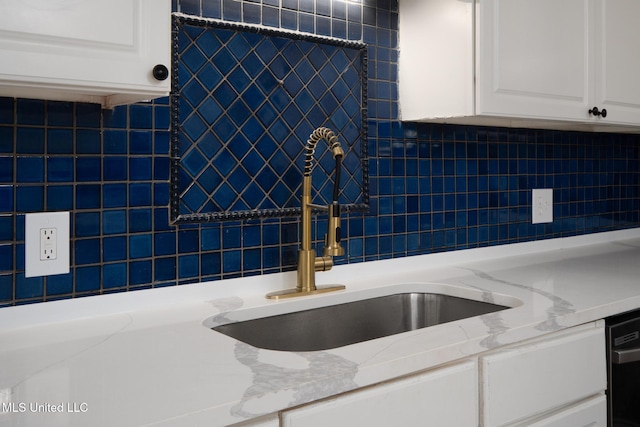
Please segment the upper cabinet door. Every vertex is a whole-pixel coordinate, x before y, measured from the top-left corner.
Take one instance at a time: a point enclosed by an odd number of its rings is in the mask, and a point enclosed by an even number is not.
[[[594,105],[607,110],[607,122],[626,124],[629,123],[640,124],[640,85],[637,81],[640,77],[640,30],[638,26],[638,17],[640,17],[640,2],[636,0],[601,0],[597,3],[596,20],[596,40],[597,76],[596,97]]]
[[[0,0],[0,96],[28,97],[101,103],[105,107],[168,95],[170,88],[169,78],[171,47],[170,0]]]
[[[478,2],[477,17],[477,86],[476,113],[486,115],[555,120],[588,120],[589,96],[593,88],[592,59],[590,53],[591,33],[589,0],[492,0]]]
[[[631,132],[640,132],[640,86],[636,83],[640,72],[640,33],[637,29],[636,19],[640,14],[640,2],[636,0],[525,0],[399,0],[399,91],[400,111],[403,120],[469,124]]]

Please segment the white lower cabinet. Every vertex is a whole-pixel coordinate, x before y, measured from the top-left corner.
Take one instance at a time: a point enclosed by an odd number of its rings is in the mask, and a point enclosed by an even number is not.
[[[542,337],[499,348],[480,355],[474,359],[370,387],[280,413],[281,427],[397,426],[402,427],[427,426],[448,427],[525,427],[606,427],[606,355],[604,329],[604,321],[597,321],[546,335]]]
[[[317,403],[283,412],[281,416],[282,426],[287,427],[365,426],[369,427],[410,426],[434,426],[445,427],[478,426],[478,414],[477,364],[474,360],[392,381]]]
[[[597,322],[565,330],[543,338],[504,348],[480,357],[479,361],[480,371],[483,426],[490,427],[512,425],[526,419],[561,410],[573,411],[571,406],[592,396],[601,395],[606,388],[606,360],[603,322]],[[595,415],[592,420],[583,424],[563,424],[575,426],[589,425],[606,417],[606,406],[601,405],[594,409]],[[522,425],[531,425],[528,421]],[[560,417],[564,414],[559,412]]]

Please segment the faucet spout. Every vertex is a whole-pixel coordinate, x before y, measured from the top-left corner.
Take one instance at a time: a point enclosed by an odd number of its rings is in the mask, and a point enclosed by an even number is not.
[[[301,240],[298,255],[297,278],[297,285],[295,289],[276,292],[268,294],[267,298],[276,299],[321,293],[345,289],[343,285],[317,287],[315,283],[315,273],[319,271],[327,271],[333,267],[333,257],[344,255],[344,249],[341,245],[340,208],[338,201],[341,163],[344,153],[336,135],[328,128],[322,127],[315,130],[310,136],[305,147],[305,162],[302,185],[301,206]],[[320,206],[312,203],[312,193],[311,175],[313,168],[313,158],[316,145],[321,139],[325,139],[336,162],[333,197],[332,203],[327,206]],[[327,211],[329,216],[325,238],[325,243],[322,256],[317,256],[315,251],[312,247],[312,215],[314,209]]]

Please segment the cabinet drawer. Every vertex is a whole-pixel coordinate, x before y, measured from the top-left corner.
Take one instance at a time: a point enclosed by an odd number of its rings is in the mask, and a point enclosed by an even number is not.
[[[533,420],[530,419],[524,422],[512,425],[511,427],[565,427],[569,426],[580,427],[606,427],[607,423],[607,412],[606,398],[603,393],[576,404],[562,409],[561,411]]]
[[[599,393],[606,389],[606,369],[604,329],[601,323],[585,325],[562,333],[551,338],[534,341],[530,343],[501,350],[480,359],[481,379],[481,386],[484,402],[482,416],[485,426],[501,426],[543,413]]]
[[[320,427],[354,425],[372,427],[432,425],[445,427],[474,426],[478,425],[477,364],[473,360],[453,366],[431,371],[348,394],[329,400],[284,412],[282,412],[282,427]]]

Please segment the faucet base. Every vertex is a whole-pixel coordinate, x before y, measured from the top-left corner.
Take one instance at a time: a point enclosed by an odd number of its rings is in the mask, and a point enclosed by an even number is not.
[[[318,286],[315,290],[307,291],[300,291],[296,289],[288,289],[286,290],[273,292],[266,295],[266,298],[275,300],[282,299],[298,297],[303,296],[313,295],[337,291],[346,289],[344,285],[329,285],[327,286]]]

